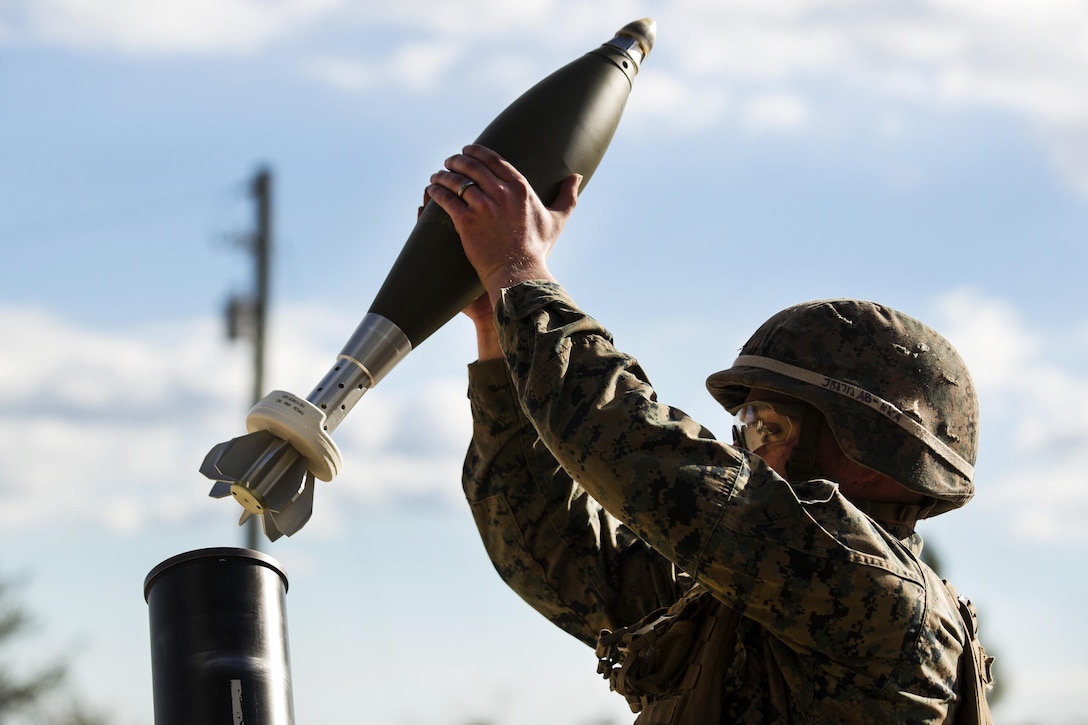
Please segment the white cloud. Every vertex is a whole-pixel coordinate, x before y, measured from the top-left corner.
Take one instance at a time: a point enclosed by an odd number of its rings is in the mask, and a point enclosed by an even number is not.
[[[1088,372],[1059,362],[1061,349],[1068,345],[1065,334],[1047,337],[1043,331],[1029,329],[1017,311],[1005,301],[983,297],[973,291],[959,291],[946,296],[941,303],[943,322],[936,326],[953,342],[967,363],[978,388],[982,410],[980,454],[980,469],[986,470],[985,499],[996,515],[1006,518],[1012,535],[1026,541],[1054,546],[1088,546],[1082,521],[1088,513],[1088,486],[1084,485],[1084,471],[1088,469],[1088,420],[1082,413],[1088,406]]]
[[[1038,359],[1042,345],[1036,334],[1028,329],[1024,320],[1010,303],[1000,300],[984,298],[975,290],[961,289],[945,295],[940,302],[940,312],[946,322],[940,331],[952,341],[967,363],[977,387],[982,394],[998,394],[1009,391],[1018,391],[1026,369]]]
[[[232,501],[213,502],[205,497],[209,484],[196,471],[211,445],[242,433],[249,388],[247,350],[221,343],[218,328],[209,320],[117,332],[86,329],[34,310],[0,307],[0,337],[13,342],[13,354],[3,356],[0,377],[0,525],[8,529],[89,522],[118,535],[136,534],[151,525],[178,525],[217,515],[234,520],[241,511]],[[934,324],[958,347],[971,369],[979,390],[984,414],[980,462],[984,466],[986,495],[980,499],[1016,538],[1048,545],[1087,546],[1080,520],[1088,513],[1088,489],[1081,484],[1088,461],[1088,420],[1079,413],[1088,407],[1088,375],[1047,352],[1064,343],[1030,327],[1010,303],[960,290],[943,298]],[[335,482],[319,484],[313,528],[331,536],[342,529],[354,508],[392,499],[448,504],[460,500],[459,471],[470,428],[463,379],[446,371],[433,376],[415,370],[413,380],[396,382],[397,372],[365,396],[333,436],[345,456],[344,470]],[[305,395],[330,366],[355,322],[314,306],[280,309],[278,325],[290,335],[274,336],[268,385]],[[1073,335],[1071,343],[1081,352],[1085,341]],[[1025,495],[1025,480],[1031,480],[1031,495]]]
[[[798,130],[809,124],[811,113],[806,101],[798,94],[786,92],[773,92],[760,95],[747,101],[743,110],[742,122],[747,128],[757,130],[780,130],[787,131]]]
[[[647,74],[638,79],[638,92],[631,97],[627,114],[630,123],[637,128],[651,129],[653,133],[659,133],[662,124],[676,132],[682,133],[701,130],[716,125],[730,105],[728,94],[724,88],[708,88],[694,83],[680,75],[667,73]]]
[[[1049,145],[1051,155],[1057,165],[1066,175],[1077,190],[1088,198],[1088,134],[1085,130],[1087,123],[1059,126],[1048,126],[1043,128],[1041,133]]]
[[[87,0],[33,0],[22,5],[31,39],[60,45],[143,54],[177,54],[242,53],[254,51],[301,29],[327,16],[343,4],[341,0],[152,0],[108,0],[104,2],[91,2]]]
[[[934,25],[916,21],[879,24],[873,28],[868,40],[871,47],[881,49],[890,57],[898,57],[905,61],[925,64],[942,63],[961,57],[968,49],[970,44],[967,29],[962,27]]]
[[[539,27],[557,14],[566,12],[568,3],[558,0],[529,0],[513,3],[502,0],[465,0],[457,3],[439,2],[407,3],[371,3],[352,9],[355,21],[387,23],[400,28],[431,32],[449,37],[472,38],[500,36],[512,31],[524,32]]]
[[[982,3],[976,0],[919,0],[907,3],[875,4],[838,0],[780,3],[718,3],[690,0],[671,3],[658,14],[661,41],[645,72],[683,78],[687,82],[732,95],[758,96],[788,85],[797,93],[815,94],[830,88],[870,100],[903,100],[928,106],[989,110],[1024,119],[1036,129],[1060,169],[1078,189],[1088,194],[1088,94],[1083,93],[1083,80],[1088,74],[1088,5],[1074,1]],[[781,124],[782,113],[753,113],[742,104],[723,111],[717,122],[729,121],[729,110],[739,113],[744,126]],[[811,107],[812,97],[802,100]]]
[[[306,62],[305,71],[313,78],[343,90],[356,92],[377,88],[390,88],[405,89],[415,92],[426,92],[431,90],[446,76],[448,69],[464,56],[464,47],[451,43],[420,43],[401,46],[395,49],[389,57],[380,60],[368,61],[350,58],[330,57],[312,58]]]
[[[359,60],[334,57],[314,57],[305,62],[304,70],[307,75],[323,83],[344,91],[355,92],[375,87],[380,84],[381,73],[378,63],[367,63]]]
[[[43,526],[91,523],[120,535],[135,534],[154,524],[179,524],[218,514],[233,520],[242,512],[232,501],[214,502],[205,497],[210,485],[196,470],[214,444],[244,433],[244,420],[250,388],[248,350],[222,343],[218,325],[209,319],[116,332],[87,329],[33,309],[0,307],[0,337],[10,342],[0,365],[0,526],[9,531]],[[327,513],[389,498],[447,501],[456,500],[463,447],[469,434],[463,381],[437,379],[404,390],[380,386],[366,396],[335,436],[347,461],[341,478],[320,488],[316,508]],[[352,331],[353,321],[325,310],[301,307],[278,310],[277,322],[291,334],[273,339],[267,386],[306,394],[334,362],[339,347]]]
[[[654,7],[660,37],[639,83],[639,93],[649,97],[643,114],[683,133],[737,120],[746,128],[800,128],[806,125],[814,94],[830,87],[872,100],[902,100],[932,106],[989,110],[1024,118],[1039,132],[1059,167],[1076,187],[1088,194],[1088,95],[1082,90],[1088,72],[1088,6],[1077,0],[1018,1],[934,0],[876,4],[850,0],[721,3],[704,0],[672,0]],[[341,0],[101,0],[23,0],[0,21],[8,39],[128,53],[182,54],[255,52],[288,39],[302,56],[298,61],[312,78],[345,90],[396,88],[414,93],[432,92],[456,72],[463,88],[471,80],[493,89],[496,73],[510,73],[509,58],[519,58],[516,83],[525,84],[607,38],[608,34],[633,18],[624,3],[575,3],[565,0],[437,2],[352,4]],[[358,34],[361,57],[306,49],[326,47],[329,31],[342,39]],[[797,96],[787,104],[773,97],[787,87]],[[753,98],[750,104],[729,104],[727,98]]]
[[[872,4],[839,0],[775,3],[674,0],[655,9],[661,37],[650,62],[659,72],[713,85],[796,83],[813,79],[863,83],[867,93],[910,90],[923,101],[989,106],[1019,112],[1039,122],[1074,123],[1088,118],[1088,102],[1079,85],[1088,67],[1088,12],[1082,2],[979,2],[975,0],[918,0],[874,8]],[[516,48],[539,55],[548,48],[587,50],[632,17],[621,2],[589,6],[560,0],[509,3],[496,0],[474,0],[464,3],[352,4],[339,0],[104,0],[37,0],[16,5],[25,17],[24,33],[53,44],[153,53],[247,52],[286,38],[304,40],[318,28],[336,27],[340,32],[394,33],[390,62],[405,69],[424,67],[433,54],[471,53],[474,64],[487,66],[492,56]],[[329,81],[354,88],[359,83],[358,60],[311,61]]]

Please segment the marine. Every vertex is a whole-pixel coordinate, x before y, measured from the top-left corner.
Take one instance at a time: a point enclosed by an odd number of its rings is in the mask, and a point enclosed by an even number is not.
[[[469,366],[469,397],[474,424],[462,482],[487,553],[503,580],[542,615],[595,650],[598,670],[638,713],[638,725],[713,723],[938,723],[990,721],[984,693],[992,677],[970,604],[923,562],[915,521],[952,511],[971,500],[978,435],[978,399],[969,372],[951,344],[928,326],[886,306],[859,300],[821,300],[799,304],[775,314],[753,334],[731,366],[708,377],[707,389],[736,420],[732,444],[722,441],[679,409],[660,402],[637,360],[617,349],[607,329],[579,308],[547,268],[547,257],[576,205],[577,175],[569,178],[550,207],[542,203],[517,169],[486,147],[471,144],[433,175],[425,193],[449,214],[487,293],[465,311],[474,322],[480,358]]]

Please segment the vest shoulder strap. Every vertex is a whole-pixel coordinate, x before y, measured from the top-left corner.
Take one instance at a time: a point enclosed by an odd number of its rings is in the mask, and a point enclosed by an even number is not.
[[[988,706],[986,695],[993,681],[993,657],[987,655],[978,638],[978,619],[974,605],[964,596],[959,594],[949,581],[942,580],[951,595],[956,601],[968,635],[968,642],[961,657],[960,694],[961,700],[957,712],[956,725],[992,725],[993,721]]]

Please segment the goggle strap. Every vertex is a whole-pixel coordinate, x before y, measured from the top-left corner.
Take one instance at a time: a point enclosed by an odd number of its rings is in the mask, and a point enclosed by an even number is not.
[[[734,447],[747,449],[745,443],[741,426],[733,425],[732,428],[732,435]]]

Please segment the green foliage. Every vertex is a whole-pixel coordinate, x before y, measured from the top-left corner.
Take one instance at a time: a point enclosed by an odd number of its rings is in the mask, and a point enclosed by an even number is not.
[[[8,662],[8,656],[0,659],[0,725],[25,722],[37,725],[105,725],[108,721],[104,716],[91,711],[68,691],[66,663],[59,661],[28,672],[26,668]],[[0,654],[6,653],[17,638],[26,634],[33,622],[25,610],[12,596],[13,584],[0,579]]]

